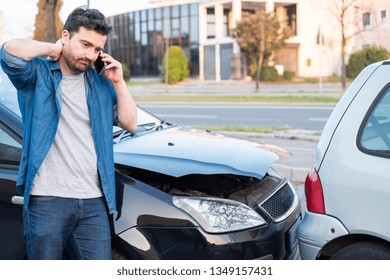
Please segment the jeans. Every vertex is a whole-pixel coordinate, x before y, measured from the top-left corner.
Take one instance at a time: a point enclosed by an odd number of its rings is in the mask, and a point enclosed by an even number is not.
[[[111,237],[107,211],[104,198],[82,199],[65,198],[46,196],[31,196],[30,199],[28,209],[24,211],[24,230],[27,247],[27,255],[28,259],[62,259],[65,246],[69,254],[72,259],[93,259],[98,260],[107,259],[111,259]]]

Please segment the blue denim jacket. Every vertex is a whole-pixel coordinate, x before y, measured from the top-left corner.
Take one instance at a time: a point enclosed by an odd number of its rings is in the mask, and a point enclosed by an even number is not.
[[[59,85],[62,79],[62,73],[58,62],[52,62],[38,57],[28,62],[14,56],[6,51],[3,46],[1,50],[1,66],[16,88],[18,93],[18,99],[23,121],[23,134],[22,153],[17,183],[17,191],[24,196],[24,207],[27,208],[33,181],[39,169],[53,142],[59,122],[62,100],[62,93]],[[102,187],[110,213],[114,212],[116,208],[115,195],[115,185],[113,151],[113,125],[117,125],[117,111],[116,94],[111,82],[102,75],[98,75],[95,70],[89,68],[86,72],[86,85],[87,103],[92,127],[92,131],[98,162],[98,169]]]

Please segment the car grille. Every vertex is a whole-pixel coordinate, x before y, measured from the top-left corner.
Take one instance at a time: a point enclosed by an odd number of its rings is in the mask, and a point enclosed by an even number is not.
[[[278,222],[284,220],[295,208],[298,201],[297,197],[289,185],[286,182],[285,184],[269,197],[269,198],[259,205],[274,221]]]

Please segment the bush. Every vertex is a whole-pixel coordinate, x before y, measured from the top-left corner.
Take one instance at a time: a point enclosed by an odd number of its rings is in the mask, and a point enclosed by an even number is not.
[[[261,71],[260,80],[265,81],[276,81],[279,77],[279,73],[278,75],[277,71],[275,67],[263,67]]]
[[[285,70],[283,74],[283,78],[286,80],[293,80],[291,79],[295,76],[295,72],[293,71]]]
[[[384,60],[389,58],[389,53],[387,49],[383,47],[379,46],[370,46],[356,52],[352,53],[346,66],[346,71],[347,77],[353,79],[367,66],[373,63]]]
[[[125,81],[129,81],[130,79],[130,71],[126,64],[124,63],[122,63],[123,78]]]
[[[168,50],[168,84],[174,84],[180,81],[189,76],[188,64],[187,59],[185,53],[181,47],[177,46],[171,46]],[[165,53],[162,63],[162,78],[163,82],[166,82],[166,59],[167,53]]]

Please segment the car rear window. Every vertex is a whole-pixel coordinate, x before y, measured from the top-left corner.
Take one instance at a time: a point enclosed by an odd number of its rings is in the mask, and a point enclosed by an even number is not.
[[[358,139],[358,146],[362,151],[367,153],[385,157],[390,157],[390,86],[388,86],[378,97],[371,107],[365,118],[363,123],[360,129]]]

